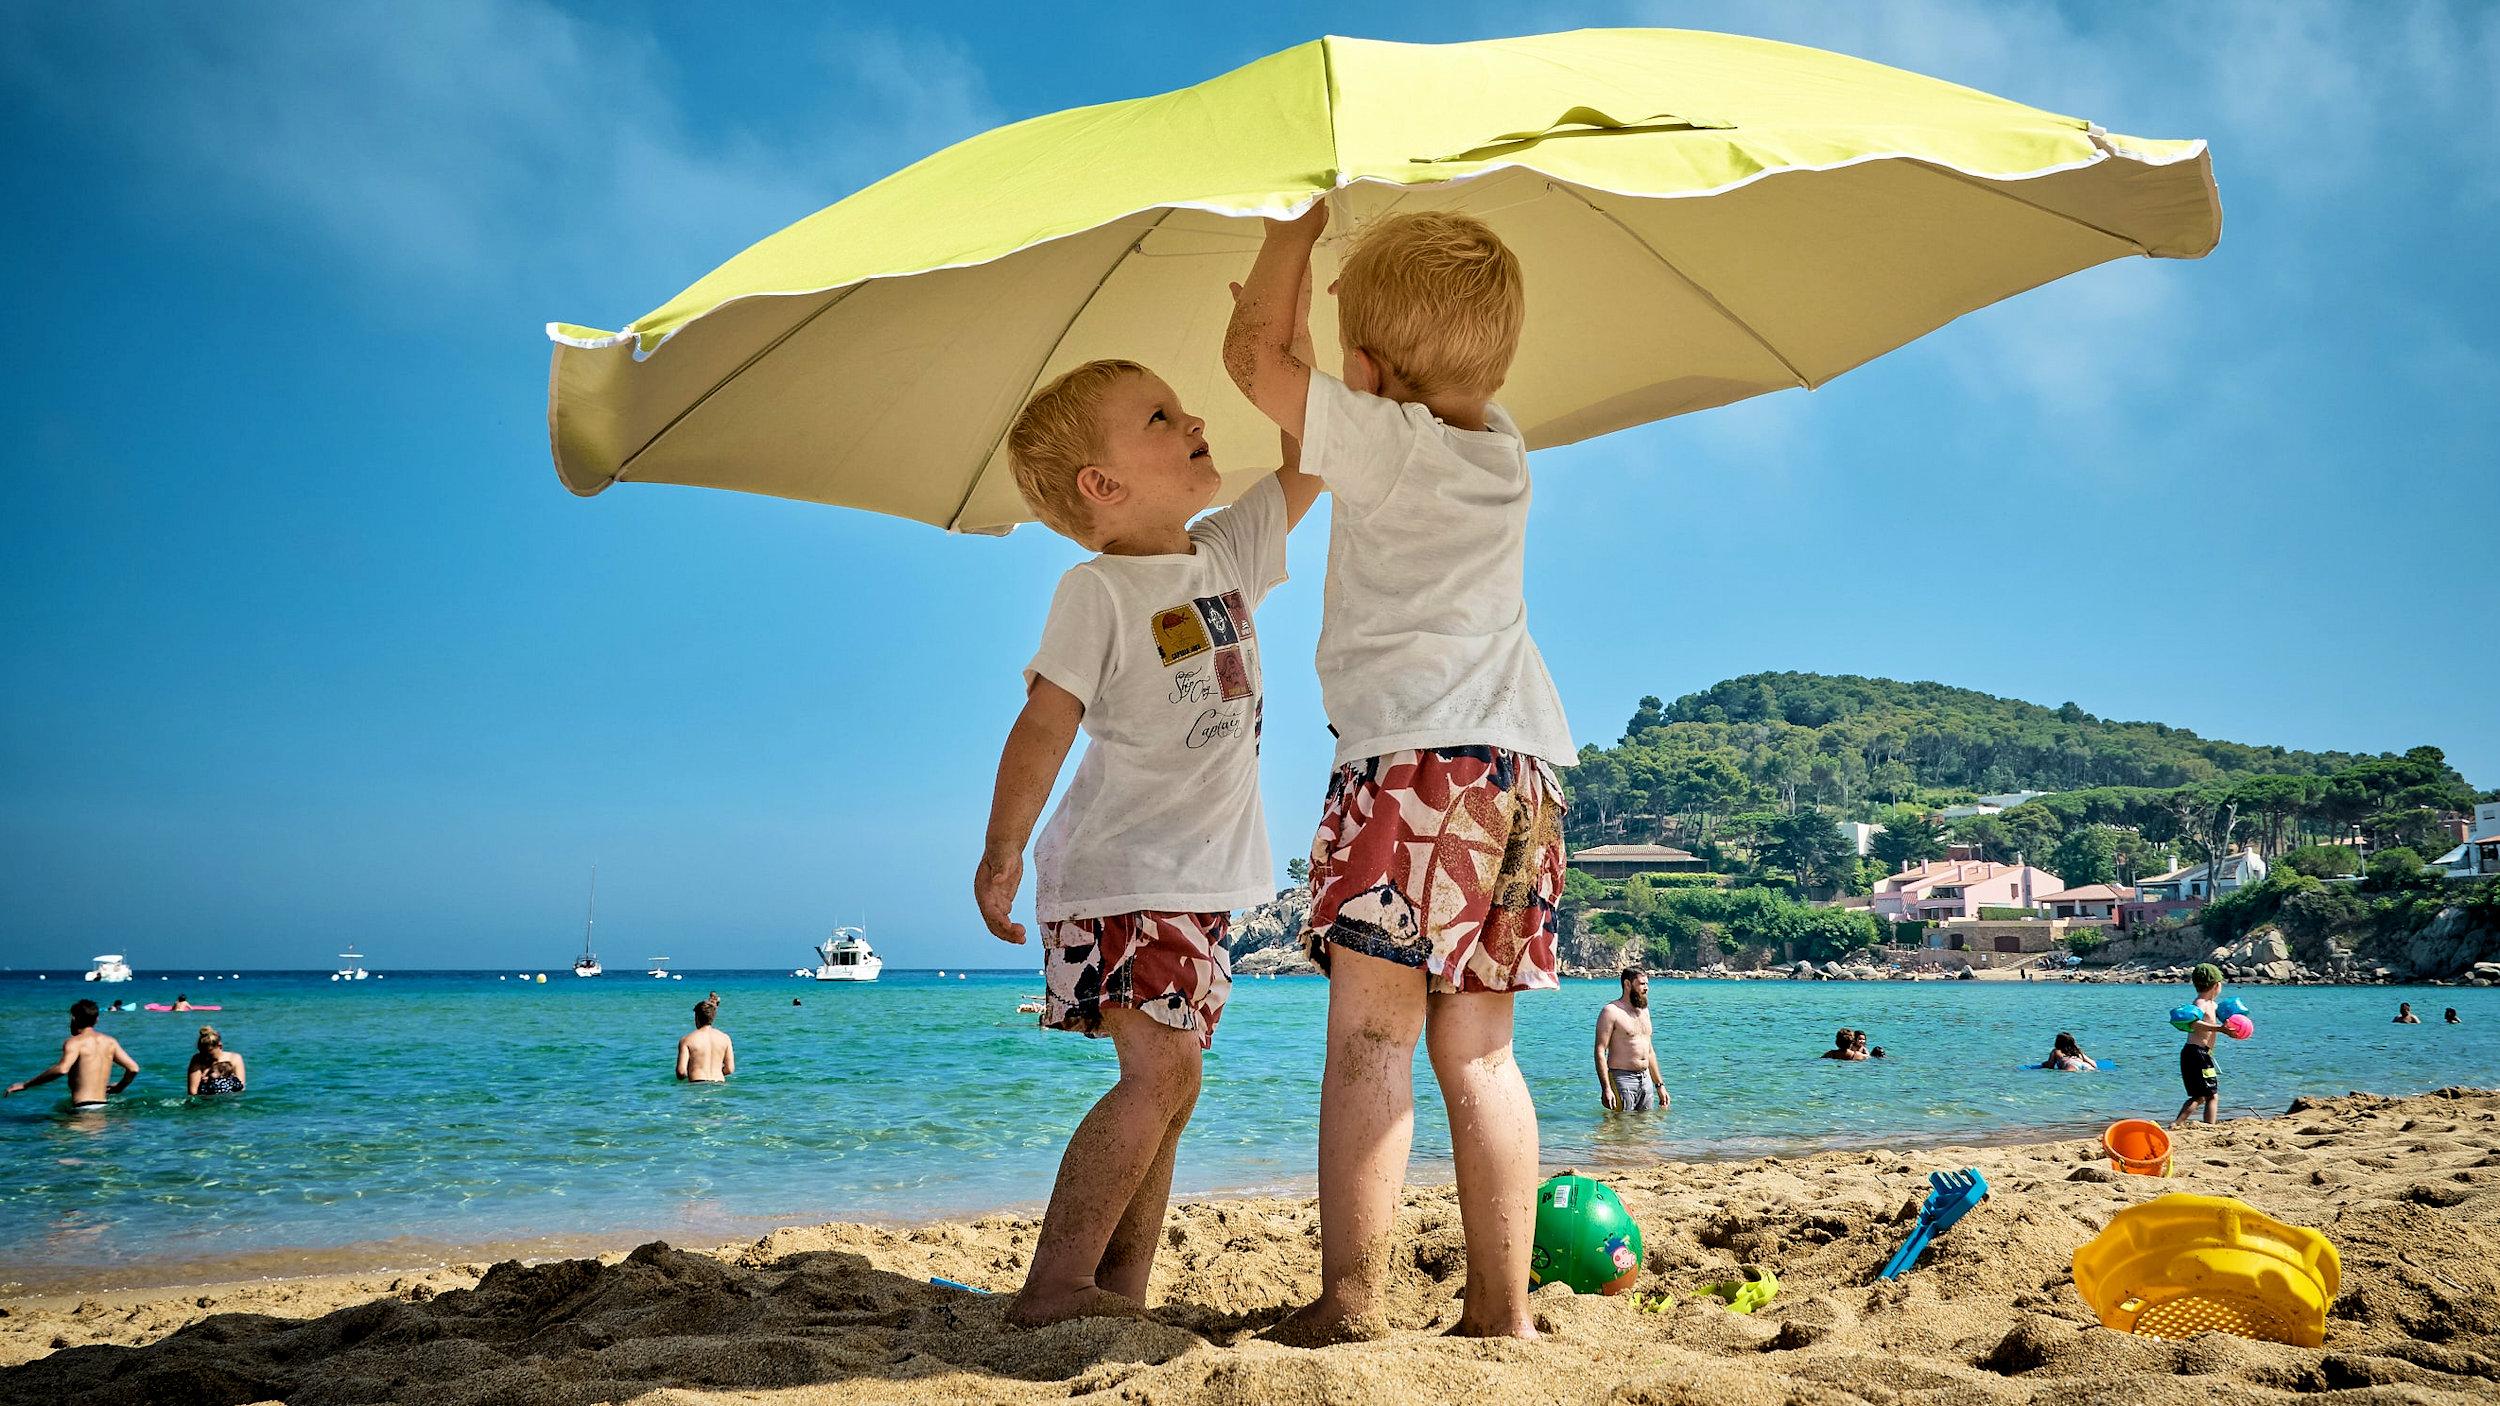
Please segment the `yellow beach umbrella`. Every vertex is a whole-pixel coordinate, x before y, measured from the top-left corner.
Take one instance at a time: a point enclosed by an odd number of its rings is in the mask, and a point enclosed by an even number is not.
[[[618,334],[557,323],[549,402],[554,455],[562,481],[584,496],[624,480],[719,487],[859,507],[968,532],[997,532],[1029,518],[1004,461],[1005,430],[1031,390],[1072,365],[1114,355],[1154,366],[1209,429],[1236,492],[1271,454],[1270,431],[1226,379],[1218,355],[1231,297],[1261,239],[1257,216],[1288,216],[1325,197],[1334,215],[1316,275],[1324,287],[1345,238],[1390,210],[1451,209],[1484,218],[1520,255],[1528,282],[1528,325],[1501,400],[1539,448],[1792,386],[1817,386],[1960,315],[2080,269],[2125,256],[2200,258],[2217,242],[2220,210],[2203,142],[2136,139],[1949,83],[1814,49],[1701,31],[1595,30],[1445,46],[1322,38],[1174,93],[1041,116],[963,141],[762,240]],[[1328,298],[1314,310],[1316,344],[1335,345]]]

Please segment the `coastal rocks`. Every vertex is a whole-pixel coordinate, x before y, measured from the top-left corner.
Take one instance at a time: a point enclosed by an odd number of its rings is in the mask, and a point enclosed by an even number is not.
[[[1317,971],[1299,952],[1299,934],[1310,904],[1310,891],[1305,887],[1298,886],[1280,891],[1273,900],[1242,912],[1233,924],[1227,946],[1235,974],[1264,975],[1293,971],[1313,972]]]

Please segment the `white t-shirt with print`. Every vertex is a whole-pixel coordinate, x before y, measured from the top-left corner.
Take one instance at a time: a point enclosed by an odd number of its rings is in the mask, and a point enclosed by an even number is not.
[[[1281,487],[1272,476],[1191,528],[1192,553],[1148,556],[1098,555],[1068,570],[1059,585],[1026,680],[1045,677],[1080,700],[1088,743],[1067,792],[1035,843],[1037,916],[1043,923],[1145,910],[1218,912],[1266,901],[1276,892],[1257,776],[1263,678],[1251,612],[1268,591],[1286,578],[1286,511]]]
[[[1337,765],[1400,750],[1476,745],[1506,748],[1568,767],[1577,757],[1559,697],[1527,627],[1522,581],[1530,483],[1523,438],[1505,410],[1488,405],[1485,432],[1452,428],[1423,407],[1361,393],[1316,370],[1311,376],[1302,444],[1303,471],[1323,478],[1334,502],[1317,663],[1325,710],[1338,736]]]

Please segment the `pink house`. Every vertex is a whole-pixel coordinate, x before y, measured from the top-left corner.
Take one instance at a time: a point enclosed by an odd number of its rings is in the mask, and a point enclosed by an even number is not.
[[[1924,862],[1883,879],[1872,897],[1872,913],[1888,920],[1916,919],[1932,921],[1979,917],[1981,908],[2036,908],[2043,896],[2065,889],[2057,875],[2029,865],[1965,860],[1941,860]]]

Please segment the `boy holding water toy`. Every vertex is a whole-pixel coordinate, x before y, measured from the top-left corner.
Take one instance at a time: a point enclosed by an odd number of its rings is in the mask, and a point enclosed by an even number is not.
[[[2186,1032],[2187,1038],[2180,1055],[2181,1076],[2187,1097],[2170,1126],[2184,1126],[2192,1110],[2202,1103],[2202,1120],[2208,1124],[2215,1122],[2218,1102],[2218,1072],[2213,1055],[2216,1036],[2226,1029],[2218,1009],[2224,977],[2220,969],[2210,963],[2199,964],[2190,975],[2196,990],[2196,1001],[2173,1012],[2173,1022]]]
[[[1535,1337],[1527,1293],[1538,1176],[1537,1116],[1511,1049],[1514,993],[1557,986],[1555,913],[1563,876],[1562,799],[1553,771],[1576,756],[1558,696],[1527,630],[1521,584],[1530,482],[1520,429],[1491,398],[1505,380],[1523,330],[1525,289],[1517,257],[1480,221],[1438,211],[1380,218],[1356,238],[1338,279],[1343,380],[1320,372],[1293,345],[1293,302],[1328,216],[1317,203],[1299,220],[1271,222],[1226,336],[1225,367],[1249,399],[1290,437],[1335,500],[1317,669],[1336,744],[1336,768],[1313,846],[1304,948],[1331,979],[1320,1132],[1321,1293],[1271,1333],[1302,1346],[1385,1334],[1381,1295],[1413,1129],[1412,1050],[1422,1034],[1449,1113],[1468,1268],[1458,1335]]]
[[[1204,427],[1152,371],[1129,361],[1096,361],[1067,372],[1033,397],[1008,433],[1008,449],[1020,491],[1047,526],[1098,553],[1062,576],[1026,679],[1027,699],[1003,750],[975,899],[992,933],[1020,945],[1026,929],[1009,919],[1027,838],[1079,727],[1090,739],[1063,801],[1034,846],[1048,1026],[1114,1040],[1120,1077],[1080,1123],[1066,1148],[1025,1285],[1008,1311],[1011,1321],[1030,1327],[1075,1317],[1141,1313],[1181,1137],[1199,1093],[1202,1061],[1232,984],[1224,943],[1231,909],[1272,898],[1275,888],[1256,776],[1262,685],[1252,609],[1286,574],[1286,537],[1320,487],[1288,464],[1227,508],[1191,525],[1221,486]]]

